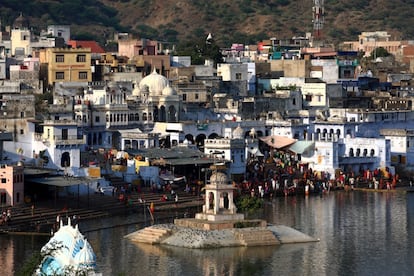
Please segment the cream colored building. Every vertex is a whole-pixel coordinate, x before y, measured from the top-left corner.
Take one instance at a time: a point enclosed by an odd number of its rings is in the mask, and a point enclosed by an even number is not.
[[[36,54],[39,58],[42,65],[42,73],[47,77],[47,84],[52,85],[56,82],[92,82],[91,57],[91,48],[49,48],[40,50]]]
[[[26,18],[21,15],[13,22],[13,28],[11,31],[11,56],[25,56],[31,53],[31,32],[29,28],[29,24]]]
[[[361,51],[365,53],[364,56],[369,57],[374,49],[382,47],[386,50],[391,54],[395,56],[398,55],[401,47],[404,43],[403,41],[391,40],[391,36],[385,31],[376,31],[372,32],[362,32],[358,37],[358,41],[351,41],[343,42],[343,49],[353,51]]]

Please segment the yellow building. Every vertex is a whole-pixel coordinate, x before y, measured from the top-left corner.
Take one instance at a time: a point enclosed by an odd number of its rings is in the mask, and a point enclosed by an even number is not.
[[[91,57],[91,48],[48,48],[39,50],[35,55],[39,57],[42,68],[43,77],[48,79],[46,81],[47,85],[52,85],[56,82],[92,82]]]

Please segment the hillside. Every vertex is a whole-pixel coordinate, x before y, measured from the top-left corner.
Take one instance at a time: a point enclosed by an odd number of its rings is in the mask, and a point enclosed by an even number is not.
[[[230,42],[251,43],[270,37],[288,38],[294,36],[301,36],[312,31],[312,0],[265,0],[261,1],[239,0],[130,0],[8,0],[0,2],[0,15],[3,26],[10,25],[21,12],[29,19],[35,31],[44,28],[49,24],[72,24],[72,37],[79,39],[96,39],[102,43],[111,38],[115,30],[137,34],[141,37],[173,42],[203,39],[210,31],[220,46],[228,46]],[[414,13],[414,1],[408,0],[355,0],[351,1],[339,0],[325,0],[325,22],[323,34],[326,41],[332,43],[344,40],[356,40],[359,33],[365,31],[385,30],[393,35],[392,39],[414,39],[414,17],[410,16]]]

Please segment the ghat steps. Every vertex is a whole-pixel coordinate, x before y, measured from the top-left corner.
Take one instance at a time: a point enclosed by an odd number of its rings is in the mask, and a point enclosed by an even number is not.
[[[157,244],[159,243],[166,238],[171,235],[172,231],[169,229],[163,229],[152,227],[148,227],[139,231],[139,233],[132,239],[135,241],[152,244]]]
[[[271,231],[266,228],[242,228],[240,229],[233,229],[235,236],[240,242],[241,245],[246,246],[252,246],[271,245],[275,245],[280,244],[280,242],[275,236],[272,231]]]

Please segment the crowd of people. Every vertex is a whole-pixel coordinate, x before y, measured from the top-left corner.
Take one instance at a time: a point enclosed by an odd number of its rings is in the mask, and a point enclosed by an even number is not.
[[[359,187],[377,189],[394,189],[400,180],[398,174],[392,174],[388,168],[378,168],[374,170],[362,170],[356,173],[352,171],[345,172],[337,169],[334,176],[324,171],[316,171],[306,165],[298,161],[294,155],[287,152],[275,151],[266,154],[261,158],[251,157],[247,167],[246,178],[241,181],[234,181],[233,184],[237,189],[239,195],[244,194],[249,194],[253,196],[265,197],[284,196],[299,194],[308,194],[312,193],[323,194],[331,190],[342,189],[351,190]]]

